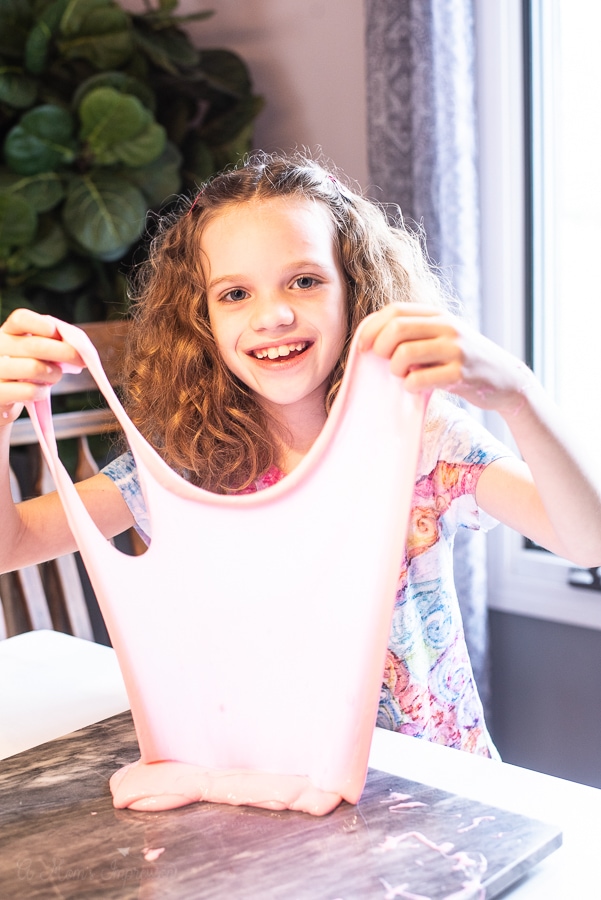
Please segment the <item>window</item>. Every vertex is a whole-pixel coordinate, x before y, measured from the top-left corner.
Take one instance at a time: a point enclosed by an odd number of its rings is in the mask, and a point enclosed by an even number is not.
[[[601,35],[601,5],[595,0],[532,0],[527,4],[526,53],[530,75],[530,154],[531,258],[531,363],[561,406],[572,409],[576,421],[589,421],[590,434],[596,445],[601,447],[601,409],[591,392],[591,386],[601,385],[601,282],[598,271],[601,242],[601,55],[598,48]]]
[[[493,339],[529,362],[559,403],[587,424],[587,436],[597,443],[601,433],[601,415],[595,395],[601,382],[601,353],[598,347],[601,322],[601,292],[596,271],[601,250],[601,58],[598,48],[601,5],[594,0],[505,0],[501,3],[476,0],[481,162],[484,329]],[[536,549],[528,549],[520,536],[502,527],[493,530],[490,543],[490,604],[494,608],[601,629],[601,593],[568,585],[570,563]],[[492,417],[488,424],[505,442],[512,442],[507,432]]]

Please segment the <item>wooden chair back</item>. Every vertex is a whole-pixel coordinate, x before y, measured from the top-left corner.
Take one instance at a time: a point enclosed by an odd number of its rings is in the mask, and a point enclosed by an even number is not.
[[[47,629],[60,631],[94,641],[93,629],[78,562],[73,553],[50,562],[21,569],[0,576],[0,639],[30,630]],[[88,437],[117,431],[120,427],[109,408],[90,408],[76,411],[56,413],[53,418],[57,440],[76,439],[76,457],[75,480],[82,480],[98,472],[98,466],[90,449]],[[116,386],[128,323],[124,320],[94,323],[81,326],[96,346],[104,368],[112,383]],[[23,416],[13,424],[11,447],[28,447],[27,467],[33,475],[33,486],[29,492],[36,497],[54,489],[53,481],[40,449],[36,435],[29,419]],[[85,368],[80,374],[66,374],[53,389],[53,396],[83,394],[97,386]],[[21,500],[21,485],[11,468],[11,487],[15,501]]]

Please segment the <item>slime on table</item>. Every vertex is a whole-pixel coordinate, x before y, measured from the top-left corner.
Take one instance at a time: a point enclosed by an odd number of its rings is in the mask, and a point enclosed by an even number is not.
[[[176,808],[199,801],[236,805],[249,805],[274,810],[290,809],[306,812],[316,816],[322,816],[333,810],[342,800],[342,795],[317,789],[308,778],[302,776],[255,773],[244,770],[209,770],[183,763],[165,761],[147,764],[138,761],[117,771],[109,780],[115,808],[155,811]]]

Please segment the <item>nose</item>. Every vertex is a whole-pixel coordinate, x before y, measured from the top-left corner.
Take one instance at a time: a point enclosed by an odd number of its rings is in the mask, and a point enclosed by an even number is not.
[[[253,305],[251,320],[251,327],[257,331],[273,331],[292,325],[295,320],[295,313],[290,303],[280,293],[257,296]]]

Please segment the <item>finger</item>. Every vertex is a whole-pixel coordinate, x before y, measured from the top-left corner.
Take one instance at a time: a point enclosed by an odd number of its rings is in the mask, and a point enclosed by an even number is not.
[[[23,408],[23,404],[19,403],[11,403],[4,405],[0,404],[0,427],[14,422],[18,418]]]
[[[453,326],[440,317],[418,317],[402,318],[394,317],[382,328],[373,341],[372,350],[378,355],[384,358],[391,358],[399,346],[413,342],[430,341],[436,341],[441,338],[452,339],[456,338],[457,334]]]
[[[456,343],[444,336],[438,335],[430,339],[404,341],[396,346],[390,357],[391,363],[391,372],[400,377],[406,377],[412,369],[439,367],[455,362],[460,369],[463,362],[463,355],[461,349]]]
[[[398,304],[392,304],[366,317],[361,324],[361,328],[358,347],[362,351],[366,351],[372,348],[375,339],[382,329],[396,314],[395,308]]]
[[[30,402],[35,402],[48,396],[51,386],[43,384],[38,384],[31,382],[0,382],[0,408],[5,410],[15,404],[20,404]]]
[[[5,330],[6,321],[0,330],[0,356],[15,358],[32,358],[45,361],[50,364],[67,365],[82,369],[84,365],[83,361],[75,349],[69,344],[61,339],[55,330],[56,337],[41,335],[37,333],[18,332]]]
[[[51,316],[39,314],[31,309],[21,308],[14,311],[10,314],[2,325],[1,330],[9,334],[19,335],[34,334],[38,334],[45,337],[61,339],[56,327],[56,320]]]
[[[41,360],[27,357],[13,357],[4,354],[0,359],[0,382],[11,383],[24,381],[44,385],[51,385],[59,381],[62,375],[61,366]]]
[[[420,304],[419,303],[392,303],[372,314],[362,322],[359,343],[359,350],[364,351],[371,349],[378,334],[385,326],[394,320],[406,317],[427,317],[440,315],[442,310]]]
[[[411,393],[418,393],[429,392],[437,389],[452,392],[457,392],[457,388],[462,384],[461,370],[456,361],[447,364],[438,366],[423,367],[411,370],[404,378],[404,387]]]

